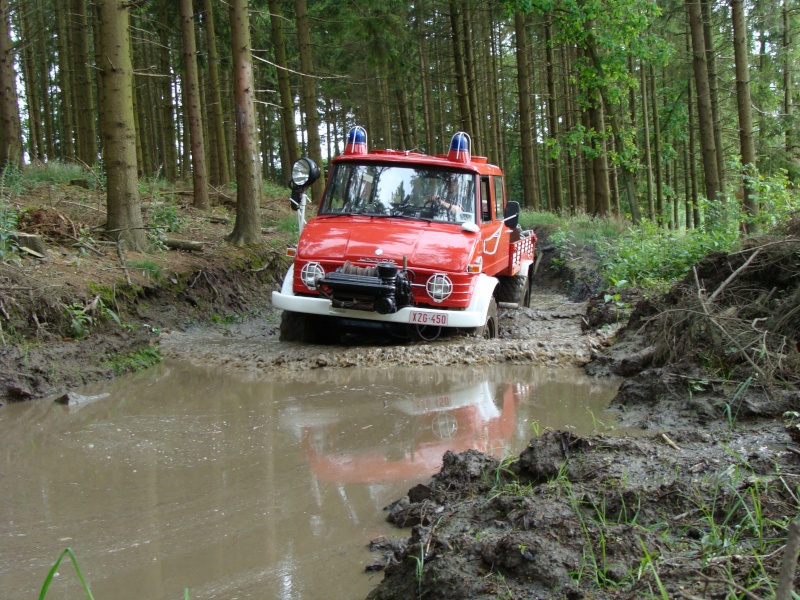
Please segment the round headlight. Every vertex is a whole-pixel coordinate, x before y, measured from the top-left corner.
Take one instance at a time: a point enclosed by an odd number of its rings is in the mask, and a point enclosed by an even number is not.
[[[445,274],[433,274],[428,280],[426,284],[426,289],[429,297],[438,303],[443,301],[451,295],[453,288],[451,280]]]
[[[304,186],[312,184],[319,177],[320,173],[319,167],[309,158],[303,157],[294,164],[292,171],[292,182],[297,186]]]
[[[309,290],[316,290],[316,284],[318,280],[324,277],[325,273],[321,265],[315,262],[309,262],[302,267],[300,275],[302,281]]]

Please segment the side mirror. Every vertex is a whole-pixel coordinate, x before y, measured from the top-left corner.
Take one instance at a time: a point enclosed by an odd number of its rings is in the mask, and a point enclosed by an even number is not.
[[[320,175],[320,169],[312,159],[304,157],[297,160],[292,169],[291,180],[290,187],[292,191],[291,196],[291,209],[298,210],[304,190],[316,182]]]
[[[516,201],[508,201],[505,208],[504,213],[504,221],[507,226],[512,229],[516,228],[518,224],[519,215],[520,211],[520,204]]]

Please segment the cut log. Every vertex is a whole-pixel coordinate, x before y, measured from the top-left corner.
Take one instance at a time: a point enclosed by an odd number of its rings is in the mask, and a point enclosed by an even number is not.
[[[164,245],[170,249],[203,252],[204,243],[195,241],[174,239],[168,239],[163,240]]]
[[[15,232],[13,235],[20,249],[40,258],[44,258],[47,253],[47,248],[45,243],[41,236],[22,232]]]

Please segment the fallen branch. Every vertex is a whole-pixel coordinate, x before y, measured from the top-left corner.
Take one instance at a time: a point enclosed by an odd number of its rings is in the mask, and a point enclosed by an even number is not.
[[[62,199],[55,203],[57,204],[63,203],[77,206],[88,209],[105,214],[108,214],[105,210],[93,207],[86,204],[64,200]]]
[[[117,255],[120,263],[125,275],[125,280],[129,287],[132,283],[125,260],[123,252],[124,241],[125,242],[124,238],[120,238],[116,246],[117,248]]]
[[[735,590],[751,600],[764,600],[747,589],[733,581],[725,579],[709,577],[699,572],[697,572],[704,581],[708,583],[719,583],[734,588]],[[777,597],[776,595],[776,600],[780,600]]]
[[[661,436],[668,445],[674,449],[680,451],[681,449],[675,442],[668,437],[666,433],[662,433]]]
[[[762,248],[758,248],[752,253],[750,257],[723,282],[712,294],[709,298],[709,302],[713,303],[716,299],[732,281],[742,273],[752,262],[760,252]]]
[[[788,526],[787,540],[778,582],[778,589],[775,596],[775,600],[791,600],[794,580],[797,563],[798,551],[800,551],[800,519],[794,519]]]
[[[763,371],[752,359],[746,351],[740,348],[734,337],[718,322],[711,315],[703,298],[703,293],[697,272],[696,267],[693,267],[694,278],[697,286],[697,292],[698,300],[705,315],[709,320],[713,324],[722,332],[737,349],[740,353],[760,376],[762,381],[767,381],[768,379]]]

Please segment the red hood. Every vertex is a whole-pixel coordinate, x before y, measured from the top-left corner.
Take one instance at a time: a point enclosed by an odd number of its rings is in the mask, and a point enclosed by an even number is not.
[[[479,240],[479,234],[467,232],[452,224],[443,224],[395,219],[360,217],[322,217],[310,221],[303,230],[298,246],[298,256],[305,260],[341,262],[348,260],[355,262],[362,259],[379,260],[392,260],[399,264],[407,257],[409,267],[445,271],[464,271]]]

